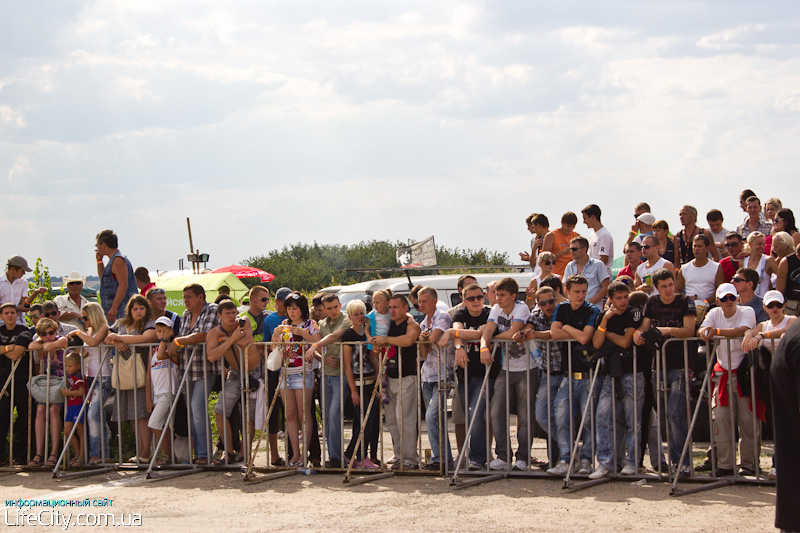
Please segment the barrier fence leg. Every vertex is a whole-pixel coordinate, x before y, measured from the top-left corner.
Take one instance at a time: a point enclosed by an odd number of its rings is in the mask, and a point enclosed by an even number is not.
[[[606,477],[573,485],[571,478],[573,465],[582,439],[579,439],[583,432],[587,417],[591,418],[590,414],[594,397],[596,381],[601,363],[599,359],[591,376],[587,401],[583,411],[578,430],[578,437],[575,438],[572,447],[570,463],[563,487],[564,489],[577,490],[602,483],[611,480]]]

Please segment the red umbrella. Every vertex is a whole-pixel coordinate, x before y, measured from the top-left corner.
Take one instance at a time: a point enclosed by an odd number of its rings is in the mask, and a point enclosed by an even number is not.
[[[238,278],[259,278],[263,282],[270,282],[274,280],[276,276],[270,273],[253,267],[238,265],[232,265],[220,268],[219,268],[212,271],[211,273],[233,273]]]

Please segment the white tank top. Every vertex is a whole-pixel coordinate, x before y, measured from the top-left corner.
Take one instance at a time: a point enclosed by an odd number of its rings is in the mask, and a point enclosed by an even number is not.
[[[87,376],[92,377],[96,377],[100,375],[100,360],[109,348],[105,346],[91,347],[85,344],[84,345],[84,349],[87,353],[86,362],[87,363],[86,372]],[[103,377],[111,377],[111,369],[110,356],[107,356],[102,369],[102,373]]]
[[[653,267],[649,268],[646,267],[646,260],[644,261],[637,267],[636,272],[639,276],[640,280],[645,283],[645,274],[651,274],[655,271],[663,267],[668,261],[661,257],[654,265]],[[658,291],[655,287],[655,283],[653,283],[653,290],[651,295],[659,295]]]
[[[770,331],[783,329],[786,328],[788,322],[790,317],[787,314],[780,323],[776,326],[773,325],[771,320],[768,320],[762,323],[762,334]],[[773,339],[769,339],[765,338],[762,345],[772,352],[775,353],[780,343],[780,338]]]
[[[750,263],[751,258],[747,256],[745,263],[746,267],[756,270],[759,276],[759,282],[755,290],[755,294],[760,297],[763,298],[770,286],[770,277],[765,273],[766,261],[766,256],[762,255],[759,262],[758,266],[754,268]]]
[[[715,282],[719,264],[714,261],[708,261],[706,265],[702,267],[696,267],[694,260],[682,266],[681,273],[685,281],[684,291],[684,295],[708,301],[713,301],[715,290]]]

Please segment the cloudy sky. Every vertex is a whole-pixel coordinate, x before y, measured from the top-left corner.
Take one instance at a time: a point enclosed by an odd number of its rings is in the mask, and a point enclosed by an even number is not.
[[[523,218],[531,212],[545,212],[556,226],[562,212],[598,203],[618,243],[625,239],[635,202],[650,201],[655,215],[677,227],[679,206],[690,201],[702,212],[720,207],[730,229],[742,219],[737,197],[744,186],[799,210],[797,176],[800,163],[800,15],[795,1],[568,2],[336,1],[313,2],[124,0],[80,1],[4,0],[0,29],[0,180],[3,198],[1,256],[41,257],[54,274],[94,272],[94,235],[108,226],[119,232],[121,248],[136,266],[171,270],[188,250],[185,218],[191,216],[195,247],[211,254],[211,267],[224,266],[294,242],[352,243],[368,239],[422,239],[432,234],[442,246],[518,252],[529,245]]]

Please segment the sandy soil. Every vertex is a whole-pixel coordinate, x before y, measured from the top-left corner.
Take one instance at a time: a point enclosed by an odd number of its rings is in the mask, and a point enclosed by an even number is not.
[[[670,485],[653,481],[639,487],[628,481],[614,481],[576,492],[563,491],[561,479],[505,479],[455,491],[444,478],[413,475],[397,476],[357,486],[343,485],[341,475],[321,474],[310,476],[296,475],[255,484],[243,482],[240,472],[206,472],[156,481],[144,479],[144,473],[130,471],[107,473],[80,479],[55,481],[48,472],[0,474],[1,498],[113,498],[112,513],[141,513],[143,531],[263,531],[288,530],[335,531],[457,531],[529,530],[544,531],[709,531],[773,531],[775,488],[750,485],[731,486],[677,498],[669,496]]]

